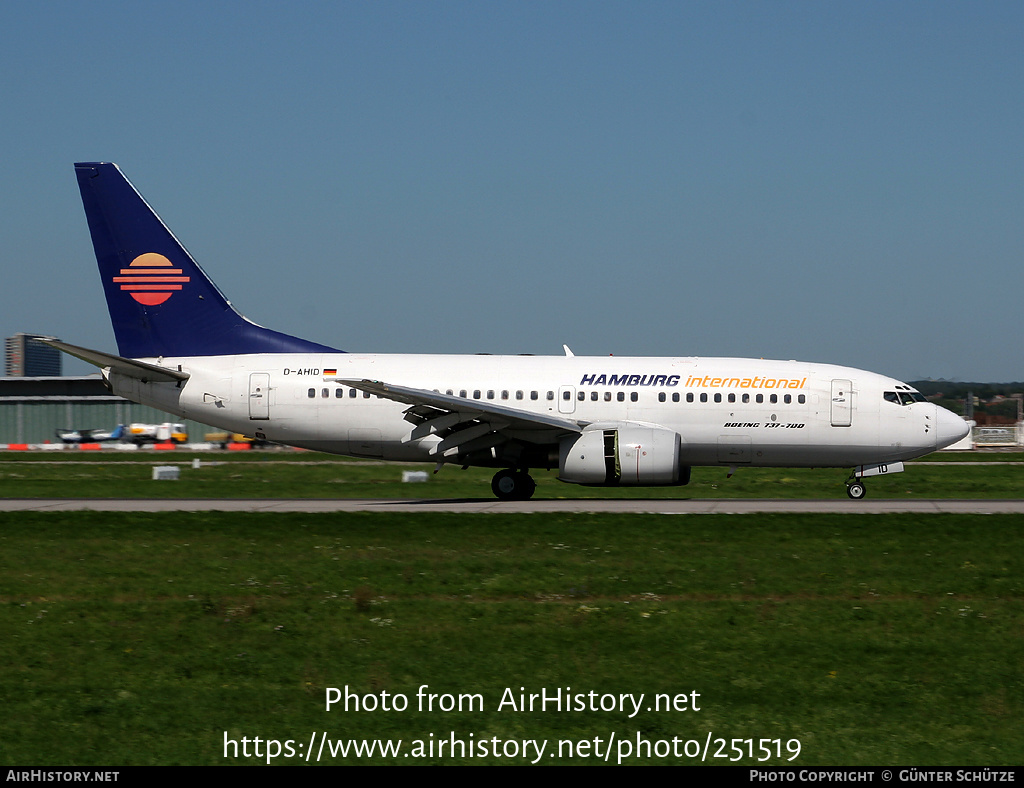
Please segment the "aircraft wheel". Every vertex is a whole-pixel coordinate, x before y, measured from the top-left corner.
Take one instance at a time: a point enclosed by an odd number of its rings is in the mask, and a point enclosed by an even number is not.
[[[495,496],[502,500],[528,500],[533,494],[536,488],[534,480],[526,472],[520,472],[510,469],[505,469],[496,473],[492,480],[491,487]]]
[[[522,484],[522,489],[521,500],[529,500],[533,495],[536,489],[536,483],[528,473],[524,472],[521,472],[517,475],[520,477]]]
[[[847,488],[847,493],[850,498],[854,500],[858,500],[863,499],[866,493],[866,489],[863,483],[859,481],[848,483]]]

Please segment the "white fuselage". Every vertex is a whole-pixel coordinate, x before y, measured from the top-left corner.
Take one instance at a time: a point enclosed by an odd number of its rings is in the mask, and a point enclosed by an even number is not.
[[[474,402],[488,403],[528,413],[560,416],[584,425],[630,423],[661,426],[681,436],[680,460],[684,465],[849,466],[894,462],[923,455],[963,438],[967,426],[955,414],[907,394],[914,390],[897,380],[854,368],[806,362],[723,358],[586,357],[405,355],[341,354],[279,354],[143,359],[190,375],[185,383],[147,383],[111,372],[109,379],[117,394],[206,424],[291,445],[333,453],[393,460],[436,462],[437,434],[412,438],[414,424],[402,417],[409,406],[357,390],[336,381],[381,381],[464,398],[470,411]],[[542,432],[526,437],[526,441],[545,442]]]

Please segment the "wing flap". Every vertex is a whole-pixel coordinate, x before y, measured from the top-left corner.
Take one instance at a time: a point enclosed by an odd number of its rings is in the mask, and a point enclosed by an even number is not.
[[[409,436],[409,441],[417,440],[432,434],[447,430],[466,421],[473,421],[480,413],[467,413],[447,412],[435,409],[434,416],[418,423]]]

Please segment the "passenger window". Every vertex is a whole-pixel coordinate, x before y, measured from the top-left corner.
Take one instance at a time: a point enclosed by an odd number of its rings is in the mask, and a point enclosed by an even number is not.
[[[349,392],[349,398],[356,398],[357,396],[357,390],[355,389],[350,389]]]
[[[735,403],[736,401],[736,395],[733,393],[729,393],[727,398],[729,403]]]
[[[617,393],[617,401],[620,402],[624,402],[625,400],[625,396],[624,392],[620,391],[618,392]]]
[[[666,400],[666,394],[663,392],[659,392],[658,397],[658,401],[661,402],[665,402]]]
[[[769,396],[769,400],[771,404],[777,404],[778,398],[776,394],[772,394]]]
[[[599,397],[599,393],[597,391],[593,391],[592,393],[591,391],[591,401],[598,401]]]
[[[370,392],[366,391],[364,391],[363,394],[363,398],[365,399],[369,399],[371,395],[370,396]]]
[[[714,402],[717,403],[721,403],[722,401],[722,397],[721,393],[715,393],[714,398]]]
[[[609,402],[612,400],[612,392],[608,391],[607,390],[604,394],[604,401]]]
[[[764,402],[764,398],[763,394],[757,394],[755,398],[756,402],[756,403],[760,404]]]
[[[704,403],[708,402],[708,396],[706,392],[702,392],[700,395],[700,403]]]
[[[694,402],[694,396],[693,392],[687,392],[686,396],[686,400],[689,404]]]
[[[495,398],[495,394],[494,390],[488,390],[487,393],[487,398],[488,400],[492,400]]]
[[[798,403],[803,404],[807,401],[805,395],[801,394],[799,395],[798,396]]]
[[[554,392],[550,390],[546,392],[546,400],[551,401],[555,399]]]
[[[459,395],[460,397],[465,398],[467,397],[467,390],[460,390]]]
[[[473,398],[477,400],[481,399],[481,390],[474,390],[473,393]]]
[[[509,398],[509,394],[508,390],[502,390],[501,395],[501,399],[504,400],[508,400]]]
[[[309,390],[308,388],[307,396],[310,398],[315,398],[316,393],[314,388],[310,388]]]
[[[680,400],[680,396],[678,392],[673,392],[672,397],[672,401],[677,404]]]
[[[579,391],[576,398],[580,401],[584,401],[586,397],[585,392]],[[568,392],[565,392],[564,398],[568,400],[570,398]]]
[[[638,393],[636,392],[631,392],[630,394],[630,398],[631,402],[637,402],[638,400]]]
[[[742,402],[747,405],[750,401],[750,394],[748,393],[743,393],[742,398]]]
[[[339,399],[343,398],[344,396],[344,390],[340,387],[335,390],[335,397]]]
[[[792,396],[788,394],[784,395],[784,403],[787,404],[791,404],[792,400]]]
[[[539,399],[539,393],[536,391],[531,391],[530,396],[531,401],[535,401]]]
[[[517,390],[515,396],[516,400],[523,400],[524,398],[524,392],[521,390]]]

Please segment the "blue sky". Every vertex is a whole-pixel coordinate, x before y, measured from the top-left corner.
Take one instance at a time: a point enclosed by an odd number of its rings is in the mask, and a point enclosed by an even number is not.
[[[564,341],[578,354],[744,356],[829,361],[911,379],[1022,380],[1021,319],[1024,278],[1024,4],[983,2],[670,2],[297,2],[99,2],[9,3],[0,32],[0,140],[7,150],[0,227],[3,239],[0,332],[48,332],[80,345],[115,350],[71,164],[83,160],[115,160],[242,313],[258,323],[351,351],[559,354]],[[68,358],[68,373],[90,371]]]

